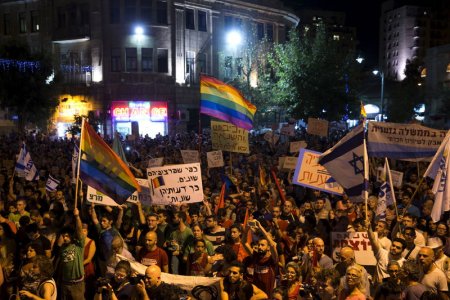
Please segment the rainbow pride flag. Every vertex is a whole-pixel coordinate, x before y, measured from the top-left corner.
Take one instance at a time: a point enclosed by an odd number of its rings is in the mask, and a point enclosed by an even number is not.
[[[124,203],[133,192],[141,189],[138,183],[128,167],[120,158],[103,140],[86,121],[83,121],[80,144],[81,157],[80,160],[80,179],[86,184],[94,188],[104,194],[110,197],[115,201],[120,204]]]
[[[253,118],[256,111],[256,107],[245,99],[237,89],[215,78],[203,75],[201,75],[200,80],[201,105],[200,112],[202,113],[230,123],[238,127],[248,130],[252,129],[253,125]]]

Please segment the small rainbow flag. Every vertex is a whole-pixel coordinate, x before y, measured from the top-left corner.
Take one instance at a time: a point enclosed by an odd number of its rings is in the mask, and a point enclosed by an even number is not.
[[[83,120],[80,143],[81,158],[80,159],[80,179],[86,184],[94,188],[104,194],[110,197],[115,201],[120,204],[124,203],[136,190],[141,191],[140,186],[128,167],[120,158],[102,139],[87,122]]]
[[[157,177],[152,179],[153,188],[157,188],[162,186],[165,185],[164,179],[163,176],[159,176]]]
[[[256,111],[256,106],[246,100],[238,90],[231,86],[215,78],[203,75],[200,75],[200,81],[201,105],[200,112],[202,113],[230,123],[238,127],[249,130],[253,128],[253,118]]]

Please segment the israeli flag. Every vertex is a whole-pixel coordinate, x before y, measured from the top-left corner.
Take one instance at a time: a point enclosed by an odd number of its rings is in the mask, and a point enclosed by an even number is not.
[[[54,178],[50,175],[49,176],[46,185],[46,190],[51,192],[56,190],[60,182],[60,181]]]
[[[343,138],[334,146],[321,155],[319,159],[319,164],[325,167],[334,179],[342,186],[349,197],[361,197],[365,186],[365,182],[364,173],[366,156],[364,154],[364,129],[363,124],[360,124]]]

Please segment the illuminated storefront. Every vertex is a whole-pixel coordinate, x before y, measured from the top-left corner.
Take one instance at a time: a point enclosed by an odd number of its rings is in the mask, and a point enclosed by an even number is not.
[[[61,95],[59,98],[59,104],[55,111],[54,118],[54,124],[56,128],[58,137],[62,137],[67,136],[67,131],[73,124],[75,120],[74,116],[77,115],[83,116],[87,116],[89,112],[93,110],[93,101],[88,97],[80,95],[70,95]]]
[[[154,138],[157,134],[166,135],[167,133],[167,102],[155,101],[113,101],[111,107],[111,113],[113,120],[113,128],[123,136],[134,134],[138,134],[142,136],[148,135],[149,137]]]

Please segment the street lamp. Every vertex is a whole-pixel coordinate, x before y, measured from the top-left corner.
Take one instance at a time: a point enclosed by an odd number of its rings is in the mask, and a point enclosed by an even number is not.
[[[226,36],[226,41],[229,46],[234,47],[241,45],[242,41],[242,33],[236,30],[231,30],[233,31],[228,32]]]
[[[380,107],[381,117],[381,121],[384,121],[384,75],[383,71],[375,70],[372,73],[377,76],[380,76],[381,80],[381,93],[380,97],[381,103]]]

